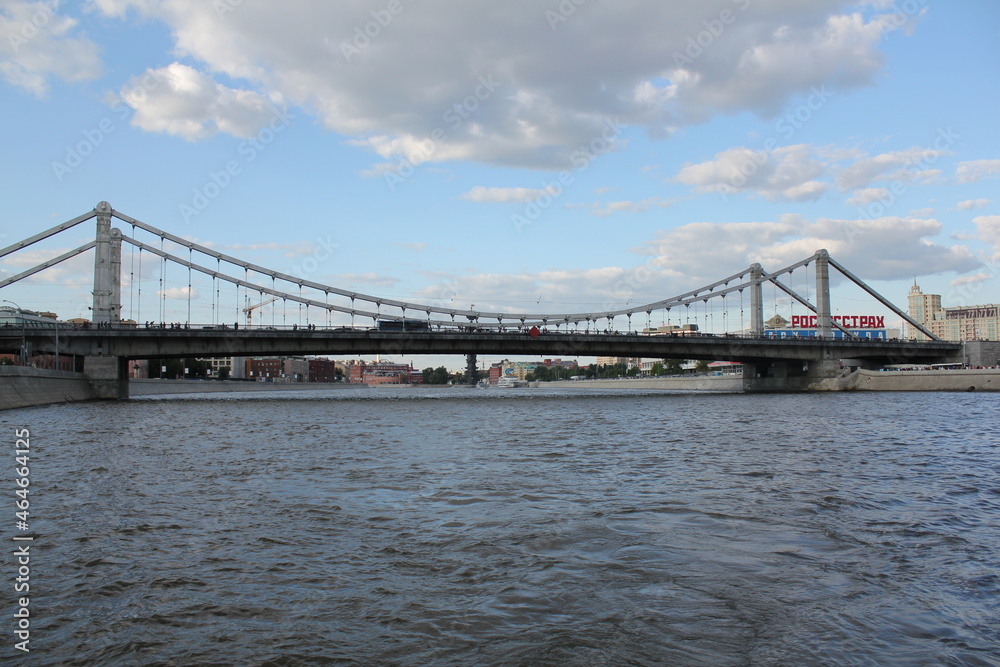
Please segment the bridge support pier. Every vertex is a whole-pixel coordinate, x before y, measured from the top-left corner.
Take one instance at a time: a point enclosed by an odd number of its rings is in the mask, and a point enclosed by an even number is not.
[[[839,360],[812,360],[802,361],[744,362],[743,388],[746,393],[765,393],[798,392],[824,389],[822,381],[835,379],[844,372]]]
[[[467,354],[466,382],[470,385],[476,385],[478,381],[477,358],[477,354]]]
[[[86,356],[84,360],[84,373],[96,399],[123,400],[129,398],[129,382],[128,361],[127,357],[105,356]]]

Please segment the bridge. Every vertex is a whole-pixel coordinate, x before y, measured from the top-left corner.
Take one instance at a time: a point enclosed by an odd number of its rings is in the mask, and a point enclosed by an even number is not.
[[[0,298],[4,288],[94,249],[93,313],[90,322],[57,326],[21,316],[20,325],[0,327],[0,352],[82,356],[83,369],[102,397],[127,398],[129,360],[178,357],[244,357],[274,355],[455,354],[601,356],[698,359],[743,362],[746,391],[794,391],[842,373],[845,367],[875,369],[890,364],[960,361],[961,343],[941,341],[824,251],[769,273],[759,263],[705,286],[647,304],[576,313],[505,312],[457,308],[389,299],[328,285],[264,267],[192,242],[117,211],[102,201],[93,210],[0,250],[0,259],[93,219],[97,221],[95,239],[0,281]],[[831,267],[924,335],[925,340],[870,338],[832,314],[830,290]],[[765,327],[765,284],[773,287],[770,305],[801,308],[810,322],[815,321],[815,335],[777,339]],[[212,284],[210,322],[195,324],[191,317],[196,274]],[[166,304],[170,270],[185,280],[186,302]],[[158,288],[150,306],[148,292],[143,306],[143,284],[152,280]],[[123,290],[123,246],[128,249],[127,295]],[[804,291],[790,281],[794,271],[807,275]],[[253,310],[269,308],[271,316],[252,319]],[[124,224],[127,234],[111,224],[113,218]],[[677,325],[650,326],[657,319]],[[296,310],[289,319],[288,303]]]

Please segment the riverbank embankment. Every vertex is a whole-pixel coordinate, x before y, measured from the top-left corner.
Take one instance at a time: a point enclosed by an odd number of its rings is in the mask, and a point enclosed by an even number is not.
[[[954,392],[965,391],[1000,392],[1000,368],[987,369],[882,371],[859,370],[834,378],[820,380],[810,385],[807,391],[935,391]],[[0,410],[65,402],[74,402],[96,399],[85,374],[14,366],[0,366]],[[178,394],[295,391],[308,391],[355,388],[360,385],[344,383],[278,383],[230,381],[133,379],[128,385],[132,397]],[[698,376],[663,378],[631,378],[542,382],[540,387],[578,389],[634,389],[713,392],[743,392],[742,376]],[[402,391],[406,387],[393,387]]]
[[[844,374],[840,377],[818,380],[809,386],[807,391],[981,391],[989,392],[1000,391],[1000,368],[982,369],[938,370],[893,370],[877,371],[861,369]],[[540,386],[553,388],[608,389],[648,389],[735,392],[743,391],[743,381],[741,376],[698,376],[694,377],[650,378],[632,378],[543,382]]]
[[[93,391],[85,375],[79,373],[18,366],[0,366],[0,409],[7,409],[66,402],[73,402],[94,399]]]
[[[298,382],[294,383],[204,380],[170,380],[148,379],[134,379],[129,382],[130,396],[135,397],[153,395],[199,393],[225,393],[271,391],[292,391],[337,389],[359,386],[346,383],[312,383]]]
[[[651,378],[618,378],[583,380],[576,380],[541,382],[540,387],[557,388],[604,389],[651,389],[697,391],[742,392],[743,388],[742,376],[734,375],[727,376],[706,376]]]

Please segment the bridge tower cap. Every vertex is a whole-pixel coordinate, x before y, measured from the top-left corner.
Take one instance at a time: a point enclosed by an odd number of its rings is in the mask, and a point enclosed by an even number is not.
[[[818,249],[815,254],[819,257],[828,258],[829,256],[829,252],[825,249]]]
[[[95,210],[102,213],[109,213],[112,209],[111,205],[106,201],[100,201],[97,205]]]

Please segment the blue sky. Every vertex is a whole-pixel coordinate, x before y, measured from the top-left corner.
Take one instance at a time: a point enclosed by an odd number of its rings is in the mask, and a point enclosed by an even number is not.
[[[793,263],[822,247],[902,307],[913,280],[951,305],[1000,302],[999,132],[995,123],[1000,52],[1000,6],[993,2],[732,0],[678,3],[564,1],[451,3],[429,1],[311,2],[93,0],[77,3],[7,1],[0,5],[0,101],[5,207],[0,217],[4,245],[85,212],[101,201],[159,228],[263,265],[350,290],[446,307],[539,312],[573,312],[661,300],[760,262],[769,270]],[[155,262],[146,262],[140,279],[128,252],[127,312],[137,319],[186,319],[189,293],[195,322],[213,318],[212,286],[177,271],[161,287]],[[67,317],[87,316],[92,259],[87,255],[8,289],[5,298]],[[91,222],[0,263],[0,272],[11,274],[91,238]],[[841,312],[885,312],[841,284],[833,300]],[[247,297],[219,295],[227,306]],[[146,304],[134,305],[141,286]]]

